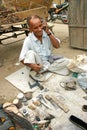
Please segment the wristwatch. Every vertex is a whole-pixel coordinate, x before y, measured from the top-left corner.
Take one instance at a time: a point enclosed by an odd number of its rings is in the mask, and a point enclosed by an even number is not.
[[[46,34],[49,36],[52,34],[50,33]]]

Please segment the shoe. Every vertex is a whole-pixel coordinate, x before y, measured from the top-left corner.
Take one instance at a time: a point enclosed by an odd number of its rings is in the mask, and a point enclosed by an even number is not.
[[[86,112],[87,112],[87,105],[83,105],[82,110]]]
[[[87,130],[87,123],[86,123],[80,119],[76,117],[73,115],[71,115],[69,119],[70,119],[70,121],[79,127],[84,130]]]
[[[38,73],[34,71],[30,71],[30,74],[29,74],[31,78],[37,81],[41,81],[39,82],[45,81],[45,76],[42,74]]]

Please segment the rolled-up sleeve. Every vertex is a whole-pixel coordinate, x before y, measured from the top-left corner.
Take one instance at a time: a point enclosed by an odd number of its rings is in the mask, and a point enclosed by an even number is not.
[[[25,57],[26,54],[29,49],[29,41],[28,36],[24,41],[21,52],[19,57],[19,61],[22,61]]]

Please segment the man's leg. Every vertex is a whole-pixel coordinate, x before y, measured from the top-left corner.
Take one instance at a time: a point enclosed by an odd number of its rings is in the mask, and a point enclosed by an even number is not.
[[[40,57],[32,50],[29,50],[26,55],[24,61],[24,63],[28,63],[37,64],[42,64],[41,61]]]
[[[43,65],[42,64],[40,57],[32,50],[29,50],[26,55],[25,58],[24,63],[28,63],[37,64]],[[38,81],[44,81],[45,80],[43,75],[40,74],[40,75],[35,72],[36,71],[31,71],[31,68],[29,67],[27,67],[29,75],[31,75],[32,78]]]
[[[63,75],[68,75],[69,74],[69,70],[67,69],[67,65],[69,62],[67,59],[63,58],[55,61],[53,61],[55,62],[51,64],[48,68],[48,70],[54,73],[60,74]]]

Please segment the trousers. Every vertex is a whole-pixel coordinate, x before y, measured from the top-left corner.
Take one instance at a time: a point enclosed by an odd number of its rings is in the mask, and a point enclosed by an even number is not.
[[[54,60],[54,61],[55,62],[51,63],[47,61],[43,62],[36,52],[32,51],[34,50],[29,50],[26,55],[24,61],[24,63],[28,63],[39,64],[42,66],[44,67],[42,68],[45,68],[49,71],[57,73],[59,73],[57,72],[65,68],[69,62],[69,61],[63,58],[62,58],[58,60]],[[28,68],[27,66],[28,70],[30,70],[29,66]]]

